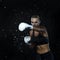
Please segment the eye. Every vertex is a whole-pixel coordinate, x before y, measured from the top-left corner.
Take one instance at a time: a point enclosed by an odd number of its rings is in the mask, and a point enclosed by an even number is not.
[[[37,22],[30,22],[33,23],[39,23]]]
[[[39,22],[34,22],[37,23]]]

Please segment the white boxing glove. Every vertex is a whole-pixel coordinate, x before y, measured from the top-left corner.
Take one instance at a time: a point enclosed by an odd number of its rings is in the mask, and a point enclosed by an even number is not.
[[[24,38],[24,42],[29,45],[30,45],[32,44],[28,42],[32,39],[31,38],[30,36],[25,36]]]
[[[20,31],[24,31],[25,29],[29,27],[31,29],[33,29],[33,26],[23,22],[19,24],[18,28]]]

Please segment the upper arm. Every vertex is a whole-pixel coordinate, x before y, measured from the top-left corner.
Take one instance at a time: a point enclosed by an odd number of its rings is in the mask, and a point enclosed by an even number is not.
[[[43,34],[44,37],[48,38],[48,34],[47,29]]]
[[[41,28],[45,31],[42,31],[42,35],[47,38],[48,38],[48,33],[46,27]]]

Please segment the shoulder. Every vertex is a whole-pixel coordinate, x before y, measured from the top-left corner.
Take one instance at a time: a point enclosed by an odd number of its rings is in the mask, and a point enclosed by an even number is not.
[[[47,31],[47,28],[45,26],[41,25],[40,28],[40,29],[44,29],[42,30]]]
[[[42,25],[41,24],[40,28],[45,29],[46,29],[46,27]]]

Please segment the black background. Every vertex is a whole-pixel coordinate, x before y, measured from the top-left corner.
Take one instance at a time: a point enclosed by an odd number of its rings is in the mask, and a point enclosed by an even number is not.
[[[49,36],[50,43],[50,47],[56,59],[58,60],[60,55],[59,56],[60,52],[60,45],[59,45],[60,43],[59,38],[60,40],[59,35],[59,26],[60,14],[59,16],[60,12],[60,5],[59,0],[45,0],[47,1],[43,0],[36,0],[38,1],[34,0],[0,0],[0,59],[3,60],[1,59],[5,60],[9,59],[13,60],[14,58],[14,60],[17,58],[14,56],[21,56],[18,58],[23,60],[24,54],[28,54],[27,49],[27,48],[24,44],[23,42],[22,44],[23,40],[21,35],[23,34],[18,30],[18,26],[20,22],[25,21],[23,22],[28,22],[30,25],[30,17],[35,14],[39,15],[41,18],[42,24],[46,26]]]

